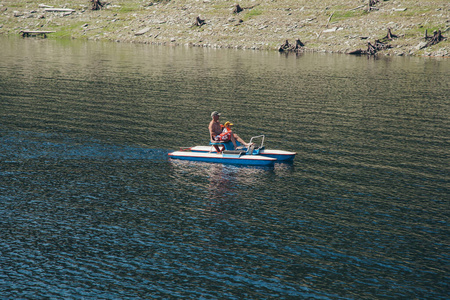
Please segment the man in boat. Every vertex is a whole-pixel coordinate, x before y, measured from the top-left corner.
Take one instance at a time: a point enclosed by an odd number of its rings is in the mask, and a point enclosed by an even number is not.
[[[230,128],[224,130],[224,126],[220,124],[219,117],[220,119],[220,115],[221,114],[216,111],[215,111],[211,113],[211,115],[212,119],[209,125],[209,129],[211,140],[211,142],[226,142],[230,141],[233,143],[235,150],[237,147],[236,140],[240,143],[246,147],[250,146],[236,134],[232,132]],[[226,122],[232,125],[234,125],[229,122]]]

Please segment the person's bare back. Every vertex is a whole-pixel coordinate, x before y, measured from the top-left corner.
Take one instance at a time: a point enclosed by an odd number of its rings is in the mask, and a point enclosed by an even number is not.
[[[214,138],[218,135],[220,135],[222,131],[222,127],[220,123],[219,118],[220,114],[216,112],[213,112],[211,115],[212,119],[210,123],[209,122],[209,127],[210,137],[211,141],[215,141]]]

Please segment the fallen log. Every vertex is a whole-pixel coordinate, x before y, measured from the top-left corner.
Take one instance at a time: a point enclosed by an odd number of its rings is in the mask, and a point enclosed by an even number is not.
[[[348,10],[351,11],[356,10],[365,6],[364,4],[362,5],[361,5],[355,8]]]
[[[54,33],[57,31],[37,31],[23,30],[19,32],[22,36],[23,37],[36,36],[41,35],[45,38],[46,38],[48,33]]]
[[[362,50],[360,49],[349,52],[348,54],[353,55],[364,55],[362,54],[371,55],[376,55],[378,51],[385,50],[389,48],[392,48],[392,46],[383,42],[382,42],[379,40],[375,40],[373,44],[370,42],[367,43],[367,50]]]
[[[385,50],[393,47],[385,42],[395,39],[393,38],[398,38],[398,36],[392,33],[391,28],[388,28],[388,31],[386,36],[380,39],[375,40],[373,44],[369,42],[368,42],[367,46],[367,50],[362,50],[360,49],[349,52],[348,54],[355,55],[360,55],[364,54],[371,55],[376,55],[377,51]]]
[[[44,11],[47,12],[69,12],[71,13],[76,11],[72,9],[58,8],[45,8]]]
[[[348,54],[353,55],[358,55],[367,54],[366,51],[365,51],[361,49],[357,49],[359,50],[355,50],[348,53]]]
[[[147,27],[135,33],[135,36],[139,36],[144,34],[151,30],[151,28],[149,27]]]

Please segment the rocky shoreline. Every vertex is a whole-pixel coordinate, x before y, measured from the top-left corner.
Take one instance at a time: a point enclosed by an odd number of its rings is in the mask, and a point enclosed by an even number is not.
[[[450,3],[446,0],[415,1],[411,0],[395,1],[360,0],[354,1],[332,0],[316,1],[296,0],[240,1],[238,4],[242,11],[236,12],[237,3],[224,0],[182,0],[174,1],[112,0],[106,3],[98,10],[93,10],[91,0],[74,0],[64,1],[50,0],[40,4],[25,0],[6,0],[0,3],[0,35],[11,36],[19,35],[21,31],[55,31],[48,34],[48,38],[65,38],[170,45],[186,45],[196,47],[227,48],[262,50],[278,50],[286,41],[294,45],[298,39],[303,46],[295,48],[295,52],[307,52],[351,53],[358,50],[365,51],[390,32],[396,37],[385,41],[389,47],[381,47],[376,55],[401,55],[444,57],[450,57]],[[427,45],[425,36],[440,30],[444,39],[433,45]]]

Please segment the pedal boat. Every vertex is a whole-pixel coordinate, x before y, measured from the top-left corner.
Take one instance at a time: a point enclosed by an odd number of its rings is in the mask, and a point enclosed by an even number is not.
[[[211,142],[209,146],[197,146],[185,148],[181,148],[180,151],[169,153],[169,157],[173,159],[178,159],[196,161],[200,161],[216,163],[263,166],[272,166],[277,162],[288,163],[294,160],[296,153],[282,150],[269,150],[264,147],[265,135],[259,135],[251,138],[250,142],[251,146],[247,148],[240,146],[237,141],[238,148],[234,150],[234,145],[230,142],[223,143],[219,142],[215,143]],[[262,138],[260,145],[253,144],[253,140],[257,138]]]

